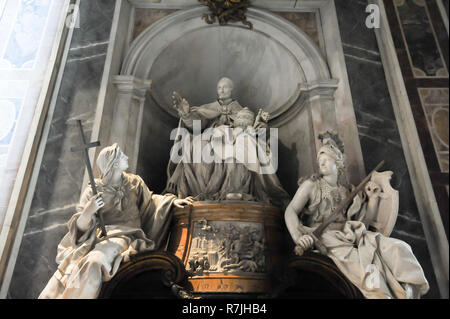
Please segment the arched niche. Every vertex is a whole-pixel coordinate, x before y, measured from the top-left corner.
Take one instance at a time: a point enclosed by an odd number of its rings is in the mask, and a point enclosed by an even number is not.
[[[181,11],[170,15],[147,28],[132,44],[122,66],[121,75],[129,75],[141,79],[149,79],[153,80],[152,95],[162,108],[170,106],[172,90],[180,90],[193,105],[204,103],[216,98],[215,88],[219,77],[226,76],[232,78],[236,85],[235,97],[245,106],[265,108],[276,116],[287,110],[285,105],[294,99],[304,85],[325,82],[331,79],[327,64],[313,40],[301,30],[284,19],[272,13],[259,9],[249,8],[247,16],[254,26],[253,31],[238,24],[223,26],[206,24],[201,18],[208,10],[205,6]],[[164,109],[176,116],[171,108]]]
[[[294,192],[298,176],[310,174],[314,171],[317,135],[325,129],[336,129],[336,122],[333,93],[337,86],[337,80],[331,78],[327,63],[312,39],[291,23],[277,15],[261,9],[250,8],[247,14],[248,20],[253,23],[253,31],[237,23],[224,26],[206,24],[201,18],[209,10],[205,7],[198,7],[171,14],[153,24],[140,34],[131,45],[122,64],[121,74],[116,78],[125,96],[129,96],[134,83],[141,84],[150,80],[153,86],[145,96],[141,95],[139,100],[143,105],[141,121],[136,127],[139,144],[136,143],[136,171],[144,177],[156,191],[162,190],[166,179],[164,172],[172,143],[169,139],[170,133],[178,124],[177,115],[172,108],[171,94],[175,89],[193,105],[200,105],[216,100],[216,83],[223,76],[230,77],[235,83],[234,97],[243,105],[255,110],[261,108],[271,113],[272,118],[271,125],[279,128],[280,179],[288,184],[288,191]],[[120,141],[130,131],[111,129],[111,141]],[[117,115],[112,127],[119,127],[123,117]],[[119,97],[116,104],[125,103],[129,98],[121,99],[119,86]],[[116,110],[115,114],[125,113]],[[129,107],[124,105],[124,111]]]

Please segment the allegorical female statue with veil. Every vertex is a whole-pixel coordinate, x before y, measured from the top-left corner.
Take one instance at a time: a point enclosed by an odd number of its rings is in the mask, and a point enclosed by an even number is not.
[[[191,198],[179,199],[172,194],[158,195],[150,191],[144,182],[139,176],[124,172],[128,167],[128,158],[120,149],[117,144],[102,149],[97,159],[97,164],[102,174],[100,179],[96,180],[97,188],[99,192],[97,196],[93,196],[92,188],[88,186],[83,193],[76,212],[68,223],[69,231],[59,243],[56,260],[58,268],[38,298],[81,298],[86,299],[97,298],[103,283],[109,281],[116,273],[122,261],[127,261],[131,255],[161,248],[165,242],[171,220],[171,210],[173,206],[181,207],[192,202]],[[101,208],[107,235],[101,238],[96,214]]]

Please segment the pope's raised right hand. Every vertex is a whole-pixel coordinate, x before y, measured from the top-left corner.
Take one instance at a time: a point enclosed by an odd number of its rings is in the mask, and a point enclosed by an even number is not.
[[[189,104],[186,99],[182,98],[178,93],[174,91],[172,97],[173,101],[173,105],[175,109],[179,112],[180,115],[189,113],[190,109],[190,108]]]

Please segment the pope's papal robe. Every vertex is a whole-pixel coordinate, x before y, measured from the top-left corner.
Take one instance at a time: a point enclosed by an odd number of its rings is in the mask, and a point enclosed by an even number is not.
[[[95,220],[87,231],[83,233],[77,228],[77,220],[92,195],[92,187],[87,187],[82,197],[76,213],[68,223],[69,231],[59,244],[56,260],[58,268],[41,294],[38,298],[97,298],[100,291],[102,283],[110,280],[116,273],[122,261],[126,261],[131,254],[161,248],[168,232],[172,203],[177,198],[173,195],[157,195],[150,191],[139,176],[123,172],[121,185],[117,187],[103,185],[101,181],[97,180],[99,192],[102,192],[105,205],[102,209],[103,216],[107,232],[107,239],[98,239],[100,231],[96,226]]]

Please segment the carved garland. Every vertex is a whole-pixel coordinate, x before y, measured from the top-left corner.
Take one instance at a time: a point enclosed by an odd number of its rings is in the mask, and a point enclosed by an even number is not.
[[[220,25],[225,25],[231,22],[241,22],[246,25],[251,29],[253,29],[253,25],[251,22],[247,21],[246,12],[250,4],[250,0],[199,0],[199,2],[206,5],[211,9],[211,13],[203,16],[203,19],[209,24],[213,24],[218,19]]]

